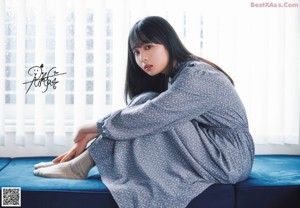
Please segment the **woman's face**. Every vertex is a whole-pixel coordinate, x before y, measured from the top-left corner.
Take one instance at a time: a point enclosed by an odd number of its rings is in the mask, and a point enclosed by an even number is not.
[[[165,45],[159,44],[150,43],[146,43],[138,47],[134,47],[132,50],[134,54],[136,62],[141,69],[145,71],[148,75],[153,76],[161,73],[165,73],[167,69],[169,58],[168,52],[164,46]]]

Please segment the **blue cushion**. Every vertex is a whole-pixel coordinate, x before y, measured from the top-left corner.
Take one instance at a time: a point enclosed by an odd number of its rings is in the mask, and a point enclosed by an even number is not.
[[[37,207],[62,207],[66,208],[71,207],[88,207],[111,208],[115,208],[117,206],[106,186],[101,181],[98,171],[94,167],[89,173],[88,179],[84,180],[54,179],[33,176],[33,165],[42,161],[49,161],[53,159],[53,157],[34,157],[32,158],[14,158],[0,173],[0,187],[21,187],[22,195],[22,207],[28,207],[32,208]],[[209,208],[220,208],[218,207],[230,208],[234,208],[234,189],[232,185],[221,185],[217,184],[210,187],[197,197],[189,204],[188,208],[204,207]]]
[[[111,195],[105,185],[102,183],[97,170],[94,168],[90,171],[88,179],[84,180],[57,179],[37,177],[33,175],[33,165],[43,161],[49,161],[53,159],[49,157],[40,157],[36,158],[14,158],[0,173],[0,187],[21,187],[22,195],[21,202],[23,207],[90,207],[95,207],[95,205],[102,207],[117,207],[117,206]]]
[[[4,168],[6,167],[4,166],[7,166],[11,160],[10,158],[0,158],[0,171]]]
[[[278,155],[260,155],[255,157],[255,159],[251,174],[247,180],[237,184],[236,186],[236,200],[237,208],[253,208],[251,207],[260,208],[258,207],[267,208],[285,207],[292,208],[300,208],[300,156]]]
[[[196,208],[200,207],[213,208],[220,207],[229,208],[233,207],[242,208],[275,208],[279,207],[300,208],[300,156],[287,156],[265,155],[255,157],[254,165],[250,177],[246,180],[235,185],[214,185],[210,187],[197,197],[189,204],[188,208]],[[48,157],[40,157],[38,158],[16,158],[12,160],[8,158],[0,158],[0,187],[21,187],[22,191],[22,207],[46,207],[100,207],[104,207],[113,208],[117,206],[108,190],[101,181],[98,171],[94,168],[90,171],[88,179],[84,180],[52,179],[37,177],[33,175],[33,165],[42,161],[49,161],[54,158]]]

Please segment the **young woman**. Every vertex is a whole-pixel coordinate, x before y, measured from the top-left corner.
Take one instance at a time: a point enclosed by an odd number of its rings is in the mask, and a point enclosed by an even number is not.
[[[36,164],[34,174],[38,176],[81,179],[86,178],[90,168],[96,165],[103,181],[112,194],[119,207],[154,207],[186,207],[190,201],[211,185],[217,183],[234,184],[247,178],[252,168],[254,153],[254,147],[251,135],[249,131],[245,109],[233,85],[233,81],[224,71],[214,64],[190,53],[183,45],[171,25],[164,18],[153,16],[145,18],[134,25],[129,35],[128,44],[128,58],[125,91],[126,99],[132,100],[128,106],[107,116],[96,123],[87,125],[80,128],[74,140],[75,144],[70,151],[58,157],[51,163]],[[85,152],[86,144],[94,138],[97,138]]]

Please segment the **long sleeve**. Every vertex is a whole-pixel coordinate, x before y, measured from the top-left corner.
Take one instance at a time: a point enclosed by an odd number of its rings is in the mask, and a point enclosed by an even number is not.
[[[163,132],[169,130],[175,125],[192,119],[208,111],[218,105],[220,98],[224,96],[224,92],[228,87],[232,87],[231,85],[225,76],[208,65],[201,62],[195,62],[194,64],[183,69],[169,89],[162,93],[157,97],[137,106],[127,107],[114,113],[102,120],[98,122],[99,132],[105,137],[115,140],[120,140],[129,139],[149,135],[153,133]]]

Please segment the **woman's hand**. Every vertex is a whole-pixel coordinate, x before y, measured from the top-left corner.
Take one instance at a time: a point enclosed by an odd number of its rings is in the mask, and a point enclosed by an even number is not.
[[[75,144],[73,146],[68,152],[64,153],[56,158],[51,162],[55,163],[59,163],[68,161],[80,155],[85,149],[88,142],[98,136],[99,134],[96,127],[96,124],[89,124],[91,125],[86,125],[81,127],[78,131],[74,139]]]
[[[72,148],[67,152],[63,154],[62,154],[56,158],[51,162],[55,163],[60,163],[68,161],[76,157],[82,153],[85,149],[87,143],[85,141],[81,141],[79,142],[74,144]]]

